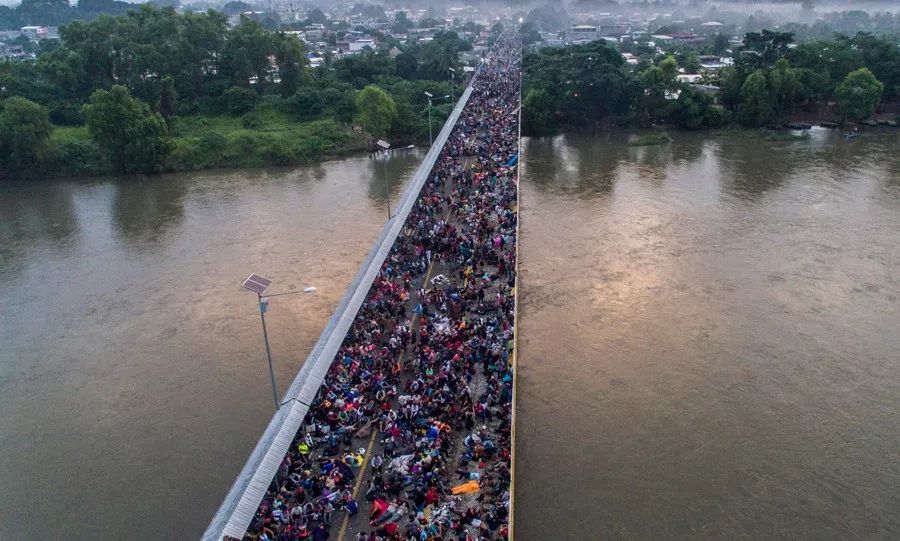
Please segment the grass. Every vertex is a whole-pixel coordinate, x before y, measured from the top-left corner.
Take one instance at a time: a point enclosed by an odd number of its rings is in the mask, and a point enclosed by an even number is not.
[[[173,119],[170,129],[172,149],[161,169],[168,171],[184,171],[223,167],[257,167],[307,164],[366,149],[367,137],[329,118],[299,121],[275,108],[263,105],[243,116],[192,116]],[[86,126],[56,126],[50,140],[50,165],[55,173],[62,176],[99,175],[112,173],[101,151],[91,139]]]
[[[197,116],[175,119],[172,128],[174,148],[167,161],[167,169],[176,171],[220,167],[258,167],[272,165],[293,165],[310,163],[364,149],[367,142],[365,136],[349,129],[330,119],[296,121],[286,114],[273,109],[260,108],[241,117],[231,116],[201,117]]]
[[[51,136],[50,142],[57,145],[69,142],[89,140],[88,130],[86,126],[56,126]]]
[[[666,133],[656,134],[648,134],[640,136],[633,140],[629,141],[629,146],[640,146],[663,145],[671,142],[672,140]]]

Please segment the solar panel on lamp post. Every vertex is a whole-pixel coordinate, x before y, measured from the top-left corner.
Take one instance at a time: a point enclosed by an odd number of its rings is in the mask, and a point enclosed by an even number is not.
[[[273,399],[276,411],[280,409],[280,405],[274,373],[271,352],[267,332],[265,317],[270,297],[303,293],[304,294],[315,293],[316,287],[307,287],[302,290],[269,294],[263,297],[263,295],[271,284],[271,280],[265,278],[253,272],[242,284],[242,288],[257,294],[264,340],[272,389]]]
[[[389,222],[391,217],[390,195],[387,172],[387,162],[388,154],[387,152],[391,145],[386,140],[379,140],[375,143],[386,153],[383,160],[384,187],[387,206],[387,216]]]

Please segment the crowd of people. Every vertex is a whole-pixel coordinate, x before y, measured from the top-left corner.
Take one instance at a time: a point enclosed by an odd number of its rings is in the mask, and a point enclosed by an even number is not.
[[[333,538],[349,514],[348,541],[490,540],[507,539],[510,496],[512,369],[510,362],[514,323],[518,176],[516,166],[518,148],[520,88],[520,44],[516,36],[501,36],[473,81],[473,91],[330,368],[322,386],[243,539],[256,541],[321,540]]]

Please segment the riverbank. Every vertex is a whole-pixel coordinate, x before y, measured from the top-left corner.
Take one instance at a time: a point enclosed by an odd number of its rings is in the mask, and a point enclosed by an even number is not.
[[[748,142],[785,143],[808,140],[813,130],[824,130],[842,135],[848,130],[822,123],[810,123],[803,127],[796,127],[791,123],[765,128],[748,128],[740,126],[733,126],[702,130],[687,130],[676,127],[658,126],[651,128],[639,128],[619,127],[608,125],[588,127],[571,127],[554,134],[536,137],[536,139],[570,136],[578,137],[593,135],[623,134],[628,147],[660,146],[675,143],[683,136],[704,136],[712,139],[723,137],[737,138]],[[896,132],[896,127],[885,125],[870,126],[866,125],[854,126],[856,135],[873,135]]]
[[[369,145],[369,137],[365,134],[347,127],[332,119],[298,121],[274,109],[261,109],[250,123],[242,117],[229,115],[213,116],[193,116],[173,119],[170,129],[172,148],[161,168],[163,172],[178,172],[225,168],[256,168],[270,166],[304,165],[341,157],[366,150]],[[68,127],[59,126],[55,129],[49,141],[46,176],[61,177],[113,175],[115,171],[91,137],[86,126]]]

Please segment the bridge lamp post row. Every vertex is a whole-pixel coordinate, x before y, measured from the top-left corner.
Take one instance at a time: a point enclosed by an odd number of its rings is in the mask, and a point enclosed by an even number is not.
[[[272,359],[265,318],[265,314],[268,309],[269,298],[279,296],[298,294],[310,294],[316,292],[316,287],[307,287],[302,290],[277,293],[264,294],[272,282],[269,280],[253,272],[242,284],[242,288],[257,294],[263,334],[274,403],[276,411],[280,409],[280,403],[274,373]]]

